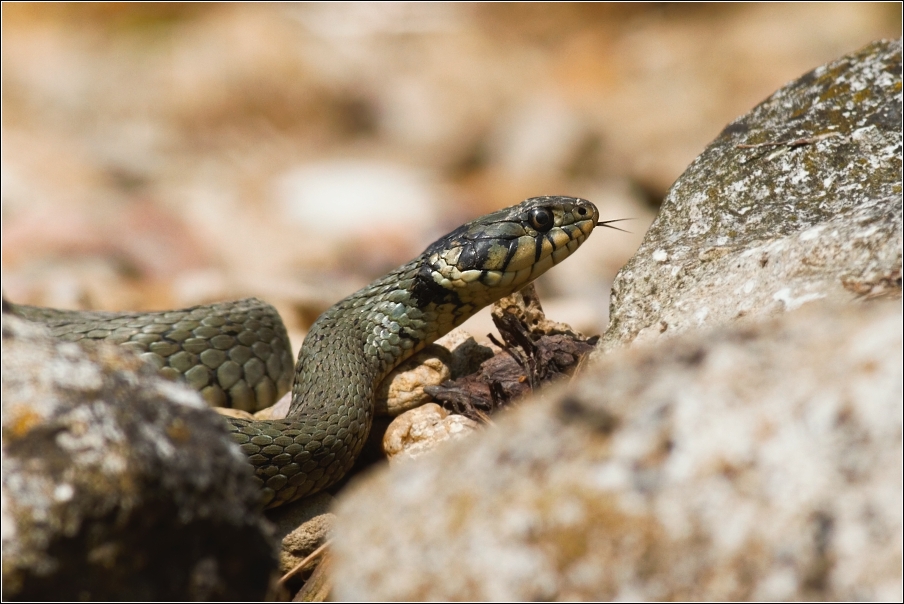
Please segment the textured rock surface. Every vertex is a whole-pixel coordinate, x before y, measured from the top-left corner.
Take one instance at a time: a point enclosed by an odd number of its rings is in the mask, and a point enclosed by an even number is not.
[[[335,597],[339,599],[538,600],[542,599],[705,600],[900,600],[904,520],[902,489],[902,317],[899,302],[865,301],[901,295],[901,42],[880,42],[805,75],[728,127],[675,185],[641,249],[617,279],[605,348],[611,351],[576,380],[498,419],[497,426],[418,462],[373,475],[348,494],[337,512]],[[638,339],[658,344],[613,350]]]
[[[461,439],[478,430],[479,424],[475,421],[461,415],[452,415],[435,403],[428,404],[409,410],[395,418],[386,430],[383,439],[383,451],[390,460],[409,459],[417,458],[435,449],[443,443]]]
[[[816,304],[762,323],[673,338],[656,348],[640,347],[613,354],[590,369],[572,388],[559,390],[500,419],[497,427],[414,464],[404,464],[361,484],[339,504],[336,543],[336,598],[401,600],[674,599],[901,600],[902,528],[902,319],[898,304],[875,303],[840,308]]]
[[[470,333],[460,328],[456,328],[434,343],[443,347],[450,351],[451,356],[450,363],[451,379],[456,379],[474,372],[478,370],[483,362],[495,355],[494,349],[477,343]]]
[[[276,525],[276,536],[281,540],[280,563],[280,572],[285,573],[291,570],[326,541],[332,529],[335,517],[331,510],[335,500],[330,494],[322,492],[293,504],[269,511],[266,516]]]
[[[110,344],[77,344],[51,340],[37,327],[3,315],[3,598],[32,599],[152,600],[259,599],[266,595],[275,563],[274,541],[258,510],[260,495],[247,462],[231,441],[221,419],[209,409],[197,393],[155,375],[151,366]]]
[[[394,417],[404,412],[429,402],[432,398],[423,390],[427,387],[438,385],[451,378],[451,353],[443,346],[432,344],[393,370],[383,382],[378,390],[375,402],[375,414]]]
[[[675,183],[637,253],[620,272],[613,287],[609,328],[603,340],[606,350],[640,338],[718,324],[737,317],[788,310],[815,299],[844,301],[901,287],[902,240],[901,219],[902,178],[901,85],[902,54],[900,41],[881,41],[817,69],[788,84],[748,114],[731,123]]]

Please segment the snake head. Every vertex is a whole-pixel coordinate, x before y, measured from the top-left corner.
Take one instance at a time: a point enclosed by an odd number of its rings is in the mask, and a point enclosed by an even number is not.
[[[583,243],[597,224],[599,216],[597,208],[588,200],[559,196],[529,198],[518,205],[495,212],[463,225],[426,248],[414,292],[421,305],[428,303],[466,305],[476,310],[524,286],[567,257]]]

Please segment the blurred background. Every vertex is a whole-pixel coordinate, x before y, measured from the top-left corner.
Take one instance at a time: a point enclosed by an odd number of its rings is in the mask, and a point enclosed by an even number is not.
[[[602,219],[634,218],[623,224],[632,234],[599,229],[579,253],[542,279],[540,293],[549,316],[592,334],[605,330],[611,280],[637,247],[669,186],[725,125],[804,72],[877,39],[901,37],[901,7],[896,3],[672,5],[668,4],[2,4],[2,288],[11,301],[69,308],[152,309],[181,307],[235,297],[258,296],[278,306],[298,347],[310,321],[334,302],[419,253],[429,243],[466,220],[539,194],[583,196],[598,204]],[[466,327],[478,338],[492,329],[486,313]]]

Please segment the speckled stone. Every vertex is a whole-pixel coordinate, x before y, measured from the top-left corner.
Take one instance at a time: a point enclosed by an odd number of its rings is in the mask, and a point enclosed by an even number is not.
[[[791,310],[816,299],[844,302],[901,288],[902,255],[902,47],[899,41],[879,41],[806,74],[778,91],[748,114],[730,123],[673,185],[637,253],[619,273],[613,286],[609,327],[601,344],[607,351],[638,339],[648,341],[694,328],[718,325],[741,318]]]
[[[232,443],[224,421],[204,404],[197,392],[156,376],[149,365],[113,344],[92,342],[70,343],[48,337],[42,329],[4,313],[2,369],[3,464],[3,599],[42,600],[265,600],[276,563],[272,533],[259,514],[260,495],[245,458]]]
[[[346,490],[338,508],[333,551],[336,557],[334,600],[563,601],[901,600],[902,471],[902,319],[898,303],[876,303],[838,308],[816,304],[756,325],[736,325],[716,332],[688,333],[655,346],[613,351],[598,365],[588,366],[570,388],[560,388],[497,419],[496,425],[412,462],[370,475]]]

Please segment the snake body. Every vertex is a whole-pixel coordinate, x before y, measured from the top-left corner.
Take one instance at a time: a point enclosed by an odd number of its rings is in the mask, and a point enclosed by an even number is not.
[[[151,362],[165,375],[181,376],[212,404],[250,408],[270,405],[292,384],[292,403],[286,419],[257,421],[225,417],[233,437],[254,467],[266,507],[274,507],[325,489],[347,474],[361,450],[372,424],[376,388],[393,368],[489,304],[521,288],[574,252],[598,223],[598,209],[587,200],[567,197],[536,197],[465,224],[430,245],[422,254],[333,306],[319,317],[306,336],[293,372],[288,338],[280,317],[272,306],[253,298],[174,311],[134,313],[67,311],[9,304],[10,312],[47,325],[53,335],[69,340],[106,339],[130,348]]]

